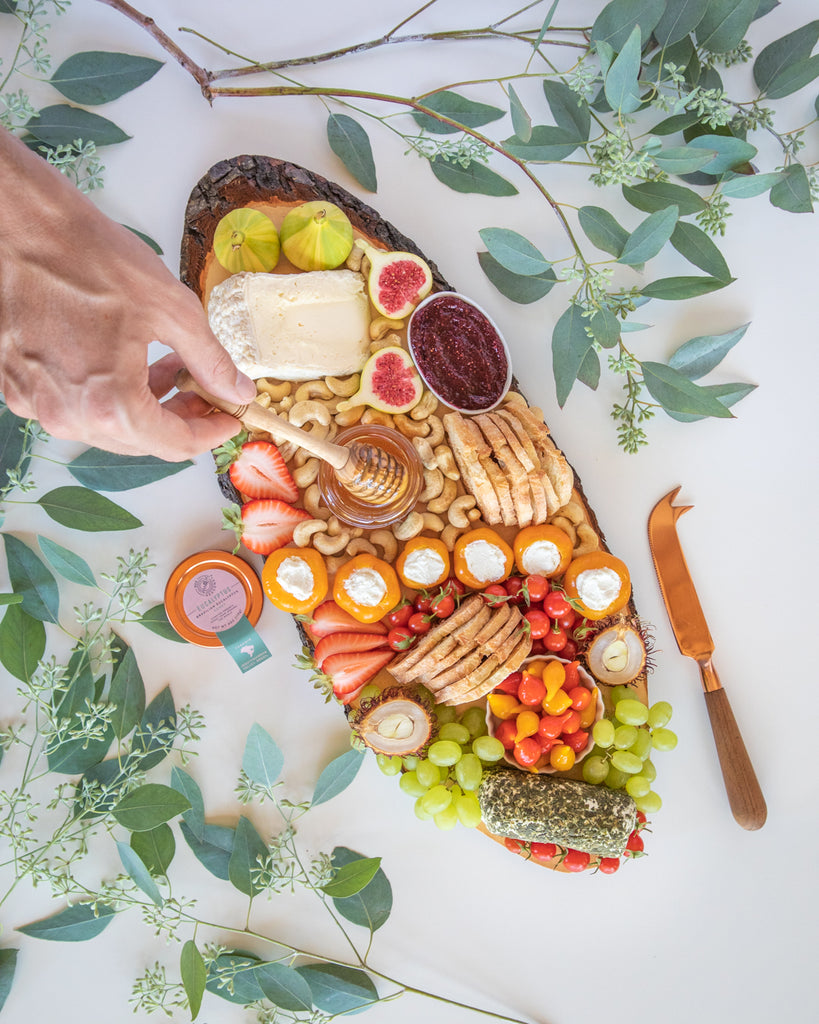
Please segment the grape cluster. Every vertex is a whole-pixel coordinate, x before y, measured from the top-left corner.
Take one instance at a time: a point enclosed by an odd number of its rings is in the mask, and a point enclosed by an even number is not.
[[[439,829],[450,830],[459,824],[474,829],[481,821],[481,811],[477,793],[485,768],[501,760],[504,754],[503,743],[488,734],[484,710],[477,706],[469,707],[460,718],[454,708],[438,706],[435,711],[439,726],[438,734],[423,756],[400,756],[377,755],[378,767],[387,776],[399,776],[400,789],[415,799],[415,813],[420,820],[432,820]]]
[[[614,704],[613,719],[606,718],[596,722],[591,732],[596,747],[583,763],[582,773],[585,781],[595,784],[604,784],[611,789],[624,789],[634,800],[639,812],[646,814],[656,813],[662,805],[661,797],[651,788],[656,776],[656,769],[650,758],[651,750],[668,751],[677,746],[677,735],[666,727],[672,715],[672,706],[666,701],[659,701],[650,706],[635,698],[634,692],[622,685],[612,690]]]

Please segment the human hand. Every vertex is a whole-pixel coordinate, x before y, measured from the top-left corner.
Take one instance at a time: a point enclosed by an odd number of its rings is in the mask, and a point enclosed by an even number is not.
[[[159,257],[132,232],[110,220],[54,168],[0,128],[0,388],[10,409],[20,416],[36,419],[48,433],[126,455],[148,454],[177,462],[217,446],[241,429],[237,419],[212,409],[194,393],[177,394],[163,403],[158,400],[173,390],[175,374],[184,365],[208,392],[239,405],[255,397],[255,385],[237,369],[213,335],[197,297],[171,274]],[[148,347],[155,339],[174,350],[149,366]]]

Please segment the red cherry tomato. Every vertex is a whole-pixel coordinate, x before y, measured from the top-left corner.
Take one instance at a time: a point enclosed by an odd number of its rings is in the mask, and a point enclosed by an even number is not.
[[[568,693],[580,685],[579,664],[577,661],[572,661],[564,666],[565,676],[562,688]]]
[[[620,868],[620,862],[619,858],[615,858],[607,857],[600,860],[598,867],[601,872],[607,874],[613,874]]]
[[[495,687],[495,692],[517,695],[519,686],[523,679],[523,672],[513,672],[504,679],[499,685]]]
[[[413,645],[416,639],[416,634],[405,626],[397,626],[390,630],[387,637],[388,643],[391,648],[396,651],[404,651]]]
[[[449,617],[455,611],[455,598],[449,593],[442,593],[433,597],[430,608],[430,613],[441,619]]]
[[[589,739],[589,733],[581,728],[571,733],[564,733],[561,738],[561,741],[578,753],[585,749],[588,745]]]
[[[644,843],[642,838],[636,831],[630,836],[626,846],[627,851],[633,855],[640,855],[644,850]]]
[[[567,692],[572,701],[571,708],[576,711],[581,711],[588,707],[592,698],[591,692],[584,686],[576,686]]]
[[[524,618],[529,624],[530,634],[533,639],[545,639],[551,628],[551,620],[543,611],[535,609],[531,609],[525,613]]]
[[[553,747],[559,745],[562,741],[560,737],[554,737],[554,738],[543,736],[538,733],[536,736],[540,744],[542,753],[548,755]]]
[[[578,614],[574,609],[570,608],[569,612],[557,618],[557,622],[560,627],[568,632],[572,630],[578,619]]]
[[[590,855],[586,852],[570,849],[567,852],[561,863],[566,870],[573,872],[579,872],[584,870],[588,867],[590,860]]]
[[[568,640],[567,635],[562,629],[550,629],[543,637],[543,643],[547,650],[556,653],[563,651]]]
[[[422,635],[430,631],[431,625],[425,614],[421,612],[417,612],[412,615],[408,621],[407,626],[410,631],[417,635]]]
[[[431,595],[422,591],[417,594],[414,600],[414,606],[415,612],[425,614],[429,612],[433,599]]]
[[[532,736],[524,738],[513,747],[513,754],[515,759],[522,767],[531,767],[540,759],[542,752],[541,743]]]
[[[510,838],[504,839],[504,844],[509,851],[516,853],[520,853],[522,847],[522,843],[516,839]]]
[[[515,739],[517,732],[517,726],[514,717],[501,722],[494,731],[495,737],[503,744],[504,748],[508,751],[513,749],[515,745]]]
[[[562,732],[567,735],[575,732],[580,726],[580,713],[574,710],[569,710],[560,716],[562,724]]]
[[[504,586],[507,594],[510,598],[512,604],[523,604],[525,601],[525,594],[523,590],[524,582],[523,578],[519,576],[510,576],[505,582]]]
[[[555,740],[561,735],[563,728],[562,716],[553,716],[545,715],[541,718],[538,730],[539,736],[545,739]]]
[[[388,627],[393,627],[406,626],[414,610],[412,603],[408,602],[402,602],[386,615],[383,620]]]
[[[534,604],[542,601],[550,591],[550,586],[549,582],[545,577],[535,574],[530,574],[525,579],[525,584],[529,597],[529,604]]]
[[[520,703],[531,707],[541,705],[546,693],[546,688],[542,680],[536,676],[533,676],[524,671],[522,677],[517,693]]]
[[[508,597],[507,591],[503,585],[499,584],[491,584],[482,590],[482,595],[484,602],[492,607],[501,603],[505,603]]]
[[[571,606],[560,591],[552,591],[544,598],[543,605],[543,609],[552,619],[558,619],[573,610]]]
[[[641,824],[645,824],[647,820],[646,816],[642,811],[638,811],[636,816],[639,823]]]
[[[576,641],[569,637],[566,642],[560,653],[562,657],[568,660],[573,659],[577,656],[578,648]]]
[[[541,639],[533,639],[530,651],[530,656],[534,656],[546,654],[546,649]]]
[[[557,852],[557,846],[553,843],[548,843],[532,842],[530,847],[532,858],[539,860],[549,860],[556,856]]]
[[[456,577],[452,576],[446,579],[441,585],[441,592],[445,594],[450,594],[454,597],[460,597],[466,592],[466,588],[462,581]]]

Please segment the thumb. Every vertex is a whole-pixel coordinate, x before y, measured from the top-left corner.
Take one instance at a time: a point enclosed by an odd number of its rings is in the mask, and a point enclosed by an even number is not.
[[[239,371],[228,353],[218,341],[210,329],[202,310],[201,319],[191,331],[179,331],[171,338],[161,339],[178,354],[193,377],[206,390],[215,396],[239,405],[248,403],[256,397],[256,386],[252,379]]]

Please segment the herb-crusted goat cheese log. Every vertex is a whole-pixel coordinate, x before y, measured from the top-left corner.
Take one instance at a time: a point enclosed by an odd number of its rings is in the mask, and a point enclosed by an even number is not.
[[[479,789],[478,794],[484,825],[493,834],[529,842],[547,842],[601,856],[616,857],[623,854],[627,842],[637,823],[636,808],[633,799],[624,792],[573,780],[503,768],[486,772]]]

